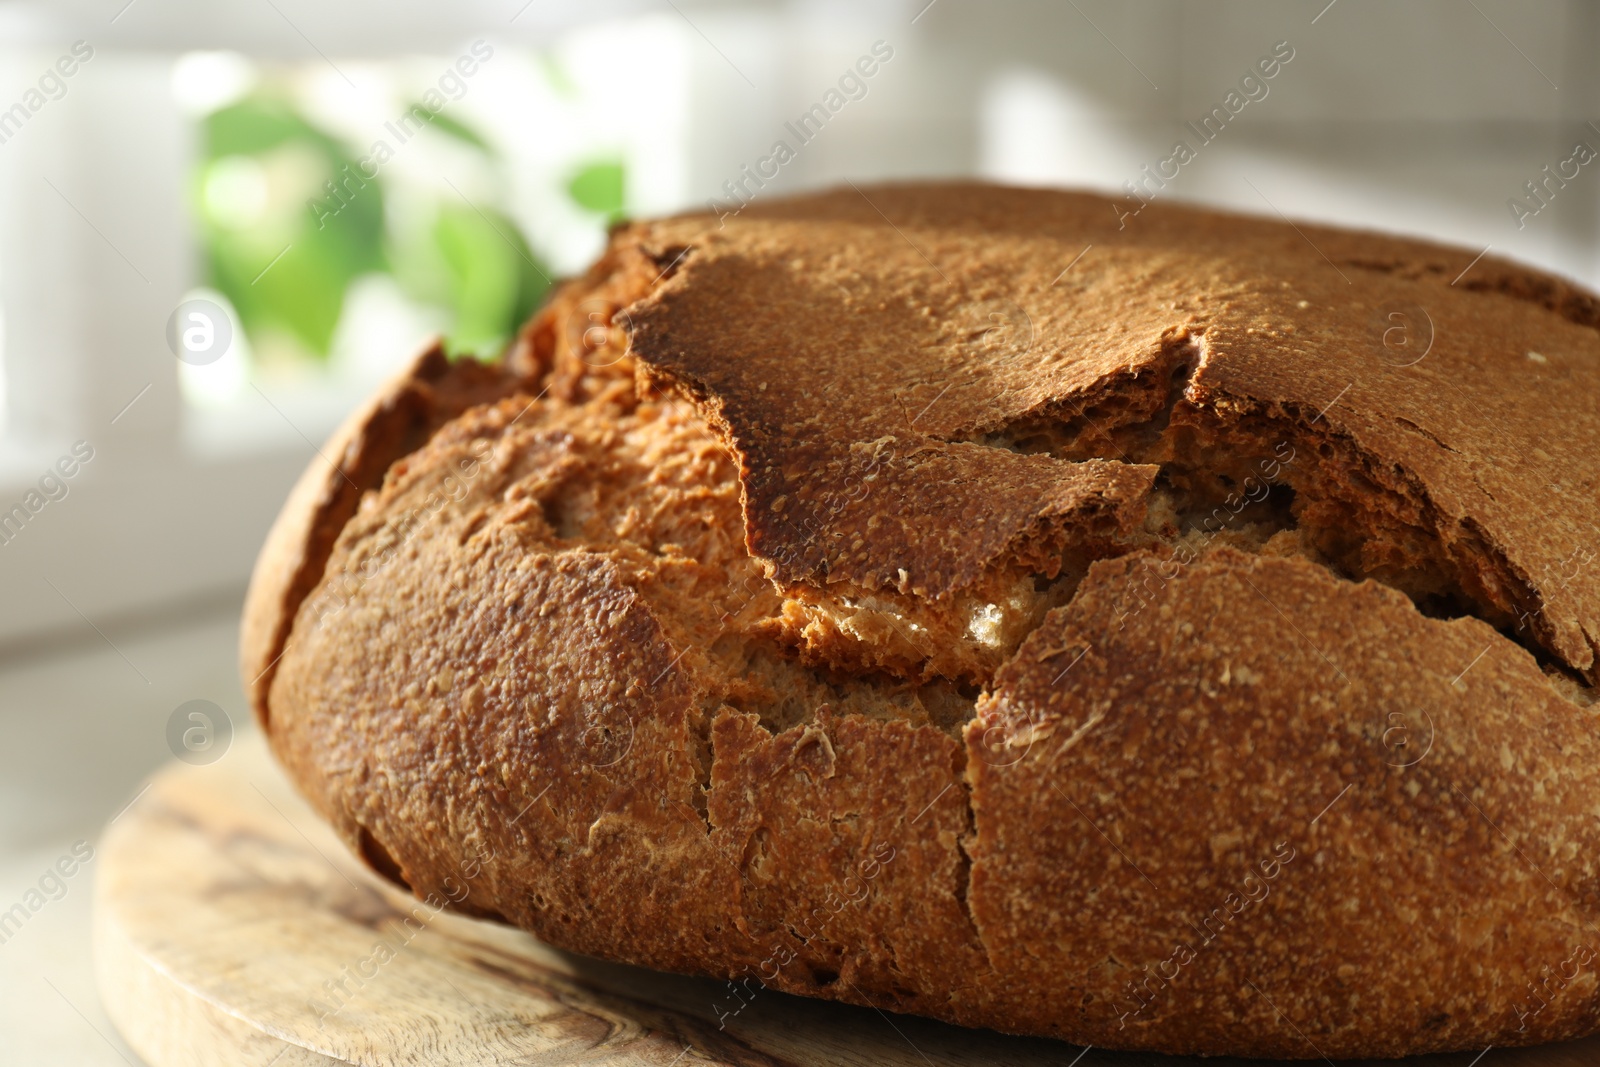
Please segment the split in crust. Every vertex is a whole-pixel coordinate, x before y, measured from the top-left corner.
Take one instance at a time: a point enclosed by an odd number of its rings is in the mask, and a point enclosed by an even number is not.
[[[1560,1040],[1599,1029],[1600,749],[1593,704],[1600,643],[1600,304],[1562,280],[1466,251],[1381,236],[1154,205],[1124,230],[1100,197],[975,185],[878,186],[618,228],[599,263],[559,291],[500,364],[482,365],[427,353],[350,422],[297,488],[263,552],[246,609],[242,669],[275,751],[304,792],[379,873],[575,951],[731,981],[712,1011],[726,1022],[765,987],[1112,1048],[1276,1057],[1382,1056]]]

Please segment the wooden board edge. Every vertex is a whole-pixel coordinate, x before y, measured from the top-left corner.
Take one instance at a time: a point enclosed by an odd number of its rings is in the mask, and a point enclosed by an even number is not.
[[[142,955],[116,921],[115,910],[97,890],[93,904],[92,947],[96,983],[105,1012],[123,1039],[151,1067],[351,1067],[346,1061],[335,1059],[280,1039],[227,1012],[186,988]]]

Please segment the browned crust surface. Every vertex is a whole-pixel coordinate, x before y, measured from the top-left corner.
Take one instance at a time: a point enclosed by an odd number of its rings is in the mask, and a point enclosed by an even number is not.
[[[397,430],[364,415],[360,496],[309,473],[264,552],[246,622],[245,669],[282,654],[265,681],[274,749],[316,805],[380,872],[578,951],[741,981],[717,1011],[737,1011],[762,985],[1109,1047],[1292,1057],[1382,1055],[1558,1040],[1598,1026],[1593,689],[1600,595],[1591,560],[1600,522],[1600,351],[1594,298],[1538,273],[1464,252],[1384,237],[1153,206],[1124,230],[1101,198],[972,185],[856,189],[752,208],[723,226],[699,216],[623,227],[592,272],[558,292],[500,371]]]
[[[1462,287],[1449,282],[1473,257],[1423,243],[1270,221],[1173,208],[1146,213],[1122,231],[1107,201],[1095,197],[959,186],[915,186],[838,193],[753,209],[719,231],[698,218],[638,226],[620,241],[692,248],[679,269],[630,313],[634,351],[649,369],[699,398],[745,462],[749,544],[788,580],[806,580],[814,554],[830,577],[844,565],[853,581],[875,585],[905,566],[915,588],[943,532],[962,527],[965,501],[930,479],[899,495],[897,510],[934,534],[908,542],[888,536],[857,549],[809,535],[788,516],[795,501],[843,495],[854,453],[888,436],[905,456],[1049,414],[1117,419],[1149,412],[1127,388],[1141,381],[1157,405],[1165,398],[1166,355],[1175,336],[1203,335],[1204,343],[1188,392],[1220,418],[1261,417],[1306,427],[1390,479],[1454,555],[1452,562],[1500,612],[1527,618],[1543,644],[1575,669],[1593,672],[1600,611],[1600,572],[1588,567],[1566,582],[1572,555],[1599,537],[1600,354],[1592,297],[1529,271],[1482,262]],[[1383,343],[1394,311],[1410,315],[1410,347]],[[930,594],[947,589],[936,570],[925,583]],[[990,459],[987,473],[1018,460]]]
[[[264,719],[272,676],[287,641],[295,611],[319,581],[334,541],[359,504],[361,493],[376,487],[394,460],[418,448],[433,430],[468,407],[506,394],[516,379],[502,369],[470,361],[450,363],[437,340],[430,340],[405,368],[336,430],[294,486],[257,559],[243,615],[240,650],[241,670],[253,709]]]
[[[1529,656],[1477,621],[1423,619],[1403,596],[1372,583],[1346,584],[1300,559],[1256,559],[1222,548],[1175,577],[1149,609],[1118,628],[1116,598],[1139,562],[1131,557],[1097,564],[1071,605],[1038,629],[1000,676],[969,733],[976,827],[971,904],[984,945],[1018,1003],[1052,1005],[1045,1017],[1099,1045],[1189,1048],[1283,1057],[1348,1056],[1545,1041],[1591,1032],[1600,1002],[1594,969],[1573,955],[1597,943],[1594,802],[1600,795],[1600,747],[1592,719],[1554,692]],[[1040,950],[1070,944],[1070,960]]]

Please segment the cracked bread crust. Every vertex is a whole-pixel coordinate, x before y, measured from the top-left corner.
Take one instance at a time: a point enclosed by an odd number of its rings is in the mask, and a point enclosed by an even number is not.
[[[1072,603],[1033,633],[981,703],[971,739],[997,731],[1028,758],[969,760],[977,829],[970,900],[984,945],[1015,997],[1070,1008],[1063,1030],[1139,1047],[1220,1051],[1278,1057],[1367,1056],[1557,1040],[1592,1032],[1600,1009],[1600,986],[1591,967],[1551,980],[1579,947],[1594,947],[1600,887],[1593,814],[1600,789],[1600,746],[1592,720],[1555,692],[1529,656],[1476,619],[1427,620],[1402,595],[1370,581],[1352,585],[1301,559],[1255,558],[1223,547],[1177,575],[1155,609],[1117,627],[1116,596],[1141,563],[1135,555],[1096,564]],[[1038,946],[1071,945],[1071,964]]]
[[[1595,971],[1594,639],[1600,590],[1580,558],[1596,534],[1600,364],[1594,299],[1550,278],[1486,259],[1453,286],[1470,253],[1355,233],[1153,206],[1122,234],[1100,198],[979,186],[877,187],[756,206],[721,227],[705,216],[631,225],[527,327],[505,368],[430,368],[474,381],[395,431],[357,433],[359,503],[324,471],[286,509],[258,571],[246,623],[245,674],[275,660],[260,689],[273,749],[314,803],[380,874],[576,951],[735,981],[708,1014],[733,1017],[762,986],[1113,1048],[1292,1057],[1387,1055],[1556,1040],[1600,1027]],[[1431,323],[1427,355],[1405,367],[1383,340],[1391,308]]]
[[[1336,503],[1342,510],[1369,496],[1442,547],[1442,564],[1483,608],[1526,623],[1551,654],[1595,681],[1600,577],[1588,567],[1550,596],[1577,552],[1600,538],[1600,411],[1593,402],[1600,366],[1593,297],[1510,264],[1476,265],[1470,290],[1448,283],[1473,257],[1419,242],[1255,219],[1170,207],[1118,231],[1116,213],[1101,197],[935,184],[833,194],[752,208],[720,230],[700,217],[637,226],[617,238],[649,248],[689,248],[677,270],[627,313],[642,371],[696,397],[744,462],[749,546],[786,581],[843,580],[871,587],[890,580],[927,596],[950,588],[936,562],[969,514],[965,497],[929,480],[895,494],[898,526],[856,548],[829,518],[862,445],[890,440],[897,455],[944,455],[958,442],[1024,421],[1085,416],[1103,428],[1150,418],[1165,400],[1176,343],[1195,337],[1202,351],[1183,398],[1221,422],[1256,418],[1340,452],[1339,465],[1358,476]],[[1021,461],[992,452],[977,470],[951,457],[942,473],[1000,480]],[[799,526],[794,514],[809,503],[814,522]]]

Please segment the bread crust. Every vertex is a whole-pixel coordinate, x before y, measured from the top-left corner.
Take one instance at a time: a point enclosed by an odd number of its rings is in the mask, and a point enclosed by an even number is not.
[[[377,486],[393,462],[420,446],[439,425],[471,406],[507,394],[522,377],[505,369],[472,361],[451,363],[436,336],[425,342],[407,365],[336,429],[292,489],[259,554],[249,586],[241,624],[240,661],[246,693],[259,720],[265,725],[271,680],[288,639],[295,611],[321,578],[324,565],[338,535],[357,508],[362,493]]]
[[[572,950],[731,981],[709,1013],[726,1018],[769,987],[1111,1048],[1295,1058],[1382,1056],[1558,1040],[1600,1028],[1593,818],[1600,796],[1592,705],[1600,585],[1581,559],[1600,528],[1600,347],[1595,298],[1553,278],[1486,258],[1454,285],[1472,254],[1418,242],[1154,205],[1124,232],[1099,197],[966,185],[872,187],[752,207],[735,220],[685,217],[620,228],[604,258],[531,322],[504,370],[422,360],[334,439],[345,473],[309,470],[267,542],[247,607],[242,659],[277,755],[317,807],[379,873]],[[1410,331],[1428,322],[1426,354],[1385,342],[1397,311]]]

